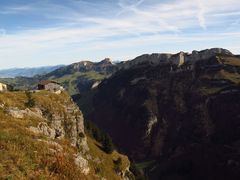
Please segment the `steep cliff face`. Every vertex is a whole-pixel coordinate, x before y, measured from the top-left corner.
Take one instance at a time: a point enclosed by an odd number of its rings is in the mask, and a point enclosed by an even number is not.
[[[228,51],[224,54],[220,55],[216,55],[219,51],[215,51],[214,56],[209,57],[205,51],[199,53],[199,58],[207,58],[197,60],[192,63],[185,62],[177,68],[172,62],[156,65],[142,64],[129,69],[120,71],[110,78],[102,82],[99,87],[98,92],[94,98],[94,111],[88,118],[92,119],[101,127],[111,134],[115,143],[132,158],[139,161],[154,160],[153,167],[149,167],[148,171],[149,175],[152,179],[213,179],[213,177],[220,179],[235,179],[240,176],[239,146],[240,136],[239,123],[240,73],[240,59],[236,56],[229,55]]]
[[[84,122],[83,115],[78,107],[65,92],[59,95],[46,91],[31,92],[28,96],[23,92],[10,92],[0,93],[0,177],[6,179],[10,178],[17,179],[15,178],[28,179],[34,178],[41,179],[82,179],[122,179],[127,178],[127,174],[131,174],[128,170],[130,164],[127,157],[115,151],[111,154],[107,154],[101,150],[101,144],[95,141],[84,132]],[[122,160],[122,164],[117,173],[114,169],[114,161],[120,157]]]
[[[192,63],[194,63],[202,59],[208,59],[213,56],[217,54],[220,54],[231,55],[233,54],[229,51],[225,49],[219,48],[211,48],[213,49],[208,49],[200,51],[192,51],[192,53],[191,54],[182,52],[175,54],[165,54],[167,53],[157,54],[157,53],[149,55],[149,54],[142,55],[134,59],[129,61],[121,62],[118,66],[119,69],[128,69],[132,67],[136,67],[138,65],[147,64],[152,66],[156,66],[160,64],[169,63],[171,63],[175,65],[180,66],[187,62]]]

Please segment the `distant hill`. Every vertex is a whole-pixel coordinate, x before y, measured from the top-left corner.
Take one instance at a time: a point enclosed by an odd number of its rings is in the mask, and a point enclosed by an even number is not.
[[[91,89],[92,85],[95,83],[100,81],[117,71],[117,66],[114,64],[112,62],[109,58],[105,58],[105,59],[99,62],[83,61],[59,68],[49,73],[42,76],[41,75],[41,79],[51,79],[63,84],[70,94],[72,95],[85,92],[87,90]]]
[[[84,61],[79,62],[66,66],[57,69],[45,75],[38,77],[41,79],[48,79],[56,81],[62,84],[73,98],[77,104],[81,107],[84,114],[86,114],[92,111],[92,98],[96,91],[96,88],[100,82],[109,77],[113,74],[118,70],[117,64],[113,62],[108,58],[106,58],[103,60],[98,62]]]
[[[117,71],[117,62],[112,62],[108,57],[103,60],[98,62],[84,61],[79,62],[68,65],[67,66],[59,67],[50,72],[43,74],[38,74],[34,76],[30,77],[23,76],[19,76],[12,78],[0,78],[0,82],[6,83],[12,86],[16,90],[37,89],[37,83],[41,80],[47,79],[55,81],[62,84],[73,98],[83,109],[82,109],[84,113],[91,110],[91,100],[90,100],[95,92],[94,90],[99,83],[106,78],[108,78],[112,74]]]
[[[7,83],[17,89],[36,88],[39,80],[46,79],[57,81],[63,85],[83,112],[86,123],[90,120],[110,135],[119,150],[125,153],[137,163],[135,168],[140,168],[150,180],[160,180],[181,179],[188,180],[215,179],[222,180],[229,179],[233,180],[240,179],[239,167],[240,153],[240,118],[239,113],[240,101],[240,55],[235,55],[226,49],[215,48],[189,53],[180,52],[176,54],[144,54],[132,60],[116,63],[107,58],[99,62],[83,61],[59,68],[49,73],[28,78],[22,77],[0,79],[0,81]]]
[[[24,90],[27,89],[34,89],[39,81],[42,80],[47,79],[56,81],[62,84],[66,88],[70,95],[74,95],[80,93],[82,93],[90,89],[96,82],[96,84],[101,81],[105,78],[110,76],[113,73],[117,71],[117,65],[111,62],[110,58],[107,58],[99,62],[83,61],[65,66],[59,65],[50,67],[32,68],[13,69],[5,70],[0,70],[0,82],[3,82],[13,86],[15,90],[16,89]]]
[[[6,69],[0,70],[0,77],[3,78],[12,78],[21,76],[28,77],[32,77],[39,74],[46,74],[59,68],[65,66],[63,65],[57,65],[55,66],[48,66],[32,68],[16,68]]]

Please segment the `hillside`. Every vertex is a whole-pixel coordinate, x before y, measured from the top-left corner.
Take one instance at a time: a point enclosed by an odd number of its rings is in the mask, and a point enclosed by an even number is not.
[[[13,78],[22,76],[27,77],[32,77],[36,75],[45,74],[46,74],[57,69],[61,67],[63,67],[63,65],[58,65],[56,66],[49,66],[33,68],[16,68],[6,69],[0,70],[0,77],[3,78]]]
[[[113,64],[109,58],[107,58],[103,60],[95,63],[90,61],[83,61],[66,66],[55,70],[39,78],[44,79],[49,79],[58,81],[58,82],[63,84],[71,95],[74,95],[83,93],[91,89],[95,82],[100,82],[105,78],[109,77],[112,73],[116,72],[117,68],[115,64]]]
[[[111,76],[115,72],[116,72],[118,68],[116,64],[112,62],[109,58],[107,58],[99,62],[83,61],[59,68],[53,71],[43,75],[38,75],[31,77],[26,77],[4,78],[0,78],[0,82],[6,83],[10,85],[16,90],[27,90],[36,89],[39,81],[49,79],[47,80],[52,80],[57,82],[64,86],[64,87],[74,100],[80,107],[85,114],[89,114],[92,110],[92,97],[95,93],[95,89],[102,80]]]
[[[160,55],[145,56],[140,58],[142,60],[133,60],[132,65],[122,69],[100,84],[98,91],[94,97],[94,111],[87,118],[93,120],[100,127],[109,133],[112,137],[115,144],[137,162],[143,162],[138,165],[143,167],[150,179],[174,179],[186,179],[184,180],[198,179],[240,179],[240,165],[240,148],[239,144],[240,138],[240,118],[239,114],[240,102],[240,57],[232,55],[229,51],[215,49],[196,52],[190,55],[184,53],[171,56],[169,60],[159,62],[156,58],[163,59]],[[147,61],[151,56],[152,60]]]
[[[37,77],[17,77],[13,78],[0,78],[0,82],[5,83],[11,86],[13,88],[11,89],[18,90],[29,90],[36,89],[37,85],[39,81],[39,78]]]
[[[190,54],[181,52],[176,54],[158,54],[142,55],[131,61],[112,64],[108,58],[98,63],[86,61],[73,64],[56,70],[46,75],[27,79],[23,78],[18,80],[10,79],[22,86],[27,81],[32,83],[26,83],[31,89],[41,79],[52,79],[63,84],[83,111],[87,120],[94,121],[100,128],[109,133],[120,151],[125,153],[132,159],[137,162],[137,167],[143,169],[148,178],[157,180],[182,179],[186,180],[197,179],[226,179],[235,180],[236,176],[240,178],[239,134],[240,80],[240,57],[227,50],[219,48],[195,51]],[[101,175],[108,177],[108,172],[115,178],[113,158],[115,159],[114,153],[110,156],[101,150],[101,145],[86,134],[90,153],[103,157],[112,168],[102,166]],[[90,167],[99,173],[99,167]]]
[[[126,175],[132,176],[127,170],[130,165],[129,158],[114,151],[110,154],[105,153],[101,147],[102,145],[87,135],[84,130],[84,122],[82,113],[65,92],[60,95],[44,91],[27,94],[23,92],[10,92],[0,93],[0,178],[3,179],[87,179],[105,179],[109,180],[116,179],[124,179]],[[116,167],[115,161],[121,158],[121,164]],[[29,103],[30,99],[34,99],[34,103]]]

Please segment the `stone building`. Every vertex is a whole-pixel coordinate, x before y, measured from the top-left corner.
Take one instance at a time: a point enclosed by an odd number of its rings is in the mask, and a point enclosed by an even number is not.
[[[39,82],[38,85],[38,90],[46,90],[54,92],[61,91],[62,91],[64,90],[63,86],[62,86],[58,83],[54,81],[47,80],[43,80]]]
[[[0,92],[3,92],[8,90],[8,88],[7,84],[1,83],[0,84]]]

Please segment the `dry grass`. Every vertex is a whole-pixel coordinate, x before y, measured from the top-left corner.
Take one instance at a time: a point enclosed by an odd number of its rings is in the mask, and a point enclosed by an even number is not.
[[[1,179],[80,179],[85,178],[80,172],[73,162],[73,152],[76,152],[76,149],[72,148],[69,143],[63,142],[58,143],[64,148],[63,152],[53,153],[52,149],[55,147],[51,147],[43,141],[39,141],[39,139],[47,139],[46,137],[39,135],[32,134],[31,132],[26,130],[26,126],[32,123],[29,118],[29,120],[18,120],[5,115],[3,111],[0,111],[0,175]]]
[[[222,62],[227,65],[231,65],[240,66],[240,58],[236,57],[222,56],[220,56]]]
[[[237,73],[232,73],[222,70],[221,70],[220,74],[223,79],[225,79],[229,80],[234,83],[237,84],[239,84],[240,82],[240,75]]]
[[[76,148],[71,146],[69,141],[67,139],[59,140],[53,140],[57,143],[64,149],[62,151],[58,151],[58,147],[51,146],[45,141],[53,141],[42,135],[34,134],[26,129],[30,126],[37,126],[39,122],[45,121],[44,119],[33,117],[26,117],[23,119],[16,119],[10,116],[5,112],[5,108],[10,107],[17,107],[20,109],[25,109],[25,103],[27,99],[25,92],[8,92],[4,93],[0,93],[0,104],[5,104],[4,108],[0,108],[0,179],[18,179],[22,180],[33,179],[68,179],[85,180],[100,179],[100,177],[104,177],[108,180],[121,179],[116,174],[113,161],[120,157],[122,158],[122,170],[129,166],[129,162],[127,157],[114,152],[110,155],[102,151],[99,144],[95,141],[88,137],[88,141],[90,149],[89,155],[93,158],[89,161],[91,170],[89,175],[87,176],[81,173],[79,169],[74,162],[74,156],[77,152]],[[62,113],[63,109],[63,104],[67,105],[71,103],[70,98],[67,94],[56,95],[56,94],[45,91],[34,93],[32,95],[36,102],[36,107],[43,107],[52,111]],[[99,164],[95,161],[97,158],[102,162]],[[95,174],[100,175],[100,176],[96,176]]]
[[[96,173],[100,175],[103,177],[104,177],[109,180],[117,180],[121,179],[116,173],[114,169],[114,161],[115,161],[120,157],[122,160],[122,164],[120,168],[121,170],[125,170],[126,168],[130,166],[130,163],[127,156],[122,155],[115,151],[114,150],[112,154],[107,154],[102,150],[101,149],[101,144],[100,144],[93,139],[89,137],[88,138],[88,142],[90,149],[90,154],[93,158],[93,161],[89,162],[91,163],[91,165],[95,171],[99,171]],[[99,158],[101,162],[99,164],[95,162],[94,161],[95,158]]]

